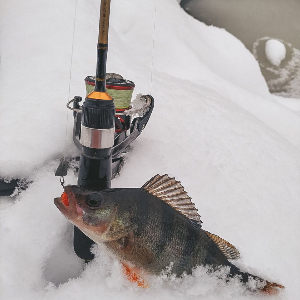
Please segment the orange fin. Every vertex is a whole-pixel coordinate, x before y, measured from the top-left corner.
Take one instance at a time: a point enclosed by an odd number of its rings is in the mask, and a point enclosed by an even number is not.
[[[124,273],[127,277],[129,281],[133,283],[137,283],[138,286],[144,288],[148,288],[149,286],[148,284],[138,273],[139,270],[128,266],[127,264],[123,263],[123,269]]]
[[[286,288],[282,285],[276,283],[268,282],[267,280],[266,284],[262,290],[263,293],[271,295],[277,295],[279,292],[280,291],[279,288],[283,289]]]

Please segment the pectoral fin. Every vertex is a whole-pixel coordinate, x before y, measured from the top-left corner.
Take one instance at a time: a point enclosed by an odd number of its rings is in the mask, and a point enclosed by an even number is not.
[[[139,275],[140,271],[138,269],[131,267],[127,264],[123,262],[122,261],[123,267],[123,269],[124,273],[127,277],[129,281],[133,283],[137,283],[138,286],[144,288],[148,288],[149,286],[147,282]]]

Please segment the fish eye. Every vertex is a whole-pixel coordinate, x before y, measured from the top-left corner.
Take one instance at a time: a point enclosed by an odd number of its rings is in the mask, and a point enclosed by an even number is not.
[[[103,199],[101,195],[97,193],[93,193],[88,195],[87,194],[86,203],[90,208],[95,208],[100,207],[101,203]]]

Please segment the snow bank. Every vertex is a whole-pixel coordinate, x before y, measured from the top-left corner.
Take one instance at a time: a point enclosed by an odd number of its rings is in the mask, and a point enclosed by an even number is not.
[[[184,13],[176,0],[134,0],[128,1],[112,0],[108,72],[117,72],[136,83],[136,93],[151,93],[155,99],[155,109],[147,127],[135,143],[127,158],[121,175],[112,182],[114,187],[138,187],[156,173],[167,173],[181,181],[199,210],[204,228],[229,240],[240,250],[242,257],[236,264],[242,269],[286,286],[286,290],[274,299],[298,299],[300,294],[298,284],[300,265],[298,240],[300,224],[299,218],[300,172],[299,145],[300,117],[291,104],[289,108],[277,101],[278,97],[270,95],[255,60],[240,42],[223,30],[201,24]],[[21,192],[13,205],[3,204],[1,212],[0,282],[4,284],[0,293],[2,299],[121,299],[151,299],[155,298],[174,299],[261,299],[259,295],[248,295],[237,281],[226,285],[199,268],[194,276],[178,281],[174,279],[150,278],[151,288],[142,290],[127,282],[120,272],[120,265],[109,258],[103,250],[98,250],[96,260],[83,270],[82,262],[72,252],[72,228],[53,204],[53,198],[60,195],[62,191],[59,181],[53,174],[59,158],[64,154],[72,154],[76,151],[71,140],[73,114],[65,109],[65,102],[74,95],[84,96],[84,77],[94,73],[99,10],[99,1],[77,1],[74,43],[72,48],[75,8],[75,1],[27,1],[13,0],[1,2],[1,65],[0,174],[7,177],[24,176],[33,182],[26,191]],[[76,176],[71,172],[66,178],[66,184],[76,184]],[[71,79],[69,95],[70,67]]]

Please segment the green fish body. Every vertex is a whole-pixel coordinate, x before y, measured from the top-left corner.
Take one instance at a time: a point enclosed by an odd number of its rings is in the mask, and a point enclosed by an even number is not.
[[[208,266],[215,268],[226,265],[229,269],[229,278],[239,275],[242,282],[247,283],[251,277],[258,283],[258,288],[267,289],[283,286],[268,282],[256,276],[241,271],[228,260],[239,257],[239,252],[228,242],[202,229],[200,217],[196,208],[180,183],[167,175],[162,176],[156,175],[140,188],[120,188],[101,191],[91,191],[75,186],[64,187],[69,199],[68,207],[62,203],[61,198],[56,198],[55,203],[64,215],[76,226],[88,236],[97,243],[104,243],[109,250],[121,260],[149,273],[158,275],[167,268],[179,276],[184,273],[191,274],[193,269],[198,266]]]

